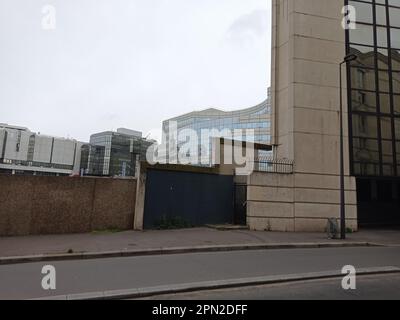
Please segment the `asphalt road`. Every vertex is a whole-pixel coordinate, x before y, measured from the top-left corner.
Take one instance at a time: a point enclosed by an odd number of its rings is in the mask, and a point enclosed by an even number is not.
[[[389,275],[359,276],[356,281],[357,285],[356,290],[343,290],[341,286],[341,279],[318,280],[280,284],[246,287],[235,289],[229,289],[209,291],[203,291],[190,293],[167,295],[154,296],[145,300],[244,300],[400,300],[400,275],[395,274]]]
[[[242,278],[273,275],[278,275],[335,270],[341,270],[344,265],[353,265],[357,268],[388,266],[400,267],[400,247],[360,247],[358,248],[301,249],[224,252],[154,256],[101,259],[20,264],[0,266],[0,299],[21,299],[100,291],[126,289],[193,282]],[[41,270],[44,265],[53,265],[56,269],[56,281],[57,289],[53,291],[44,291],[41,286],[42,277]]]

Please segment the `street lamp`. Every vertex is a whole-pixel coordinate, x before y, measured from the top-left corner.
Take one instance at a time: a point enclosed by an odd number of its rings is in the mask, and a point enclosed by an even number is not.
[[[339,68],[340,80],[340,221],[341,239],[346,239],[346,232],[345,209],[345,193],[344,172],[344,148],[343,125],[343,109],[342,76],[342,68],[343,64],[347,64],[353,61],[357,60],[358,56],[354,54],[348,54],[340,64]]]

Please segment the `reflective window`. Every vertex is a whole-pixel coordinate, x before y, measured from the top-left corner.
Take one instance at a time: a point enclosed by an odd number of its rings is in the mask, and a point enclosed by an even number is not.
[[[380,112],[383,113],[390,114],[391,112],[390,94],[382,93],[379,95],[380,101]]]
[[[359,113],[361,114],[354,114],[352,118],[353,118],[353,135],[356,137],[374,138],[378,138],[377,124],[377,120],[375,116],[371,116],[364,114]]]
[[[357,54],[357,60],[352,62],[349,68],[350,83],[349,88],[351,97],[349,109],[352,137],[350,142],[352,146],[351,158],[353,175],[383,176],[400,175],[400,144],[394,141],[400,141],[400,0],[383,0],[357,1],[347,1],[357,9],[357,29],[348,31],[347,53]]]
[[[354,111],[375,112],[376,112],[376,94],[373,92],[364,91],[360,90],[352,90],[352,110]]]
[[[369,25],[357,24],[357,28],[355,29],[351,29],[350,32],[350,36],[351,38],[353,43],[367,45],[373,46],[374,44],[373,27]]]

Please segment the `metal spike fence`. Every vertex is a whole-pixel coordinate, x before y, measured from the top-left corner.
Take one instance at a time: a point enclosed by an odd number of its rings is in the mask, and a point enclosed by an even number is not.
[[[291,174],[294,172],[294,161],[289,159],[279,159],[269,156],[259,156],[254,162],[254,170],[260,172],[274,173]]]

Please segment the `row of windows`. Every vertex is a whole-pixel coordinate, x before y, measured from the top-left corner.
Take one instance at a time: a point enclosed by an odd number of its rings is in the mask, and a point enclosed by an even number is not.
[[[145,140],[141,138],[135,138],[118,135],[114,135],[111,139],[111,135],[108,136],[96,137],[96,139],[91,138],[91,144],[88,151],[89,155],[87,158],[88,164],[82,164],[82,168],[87,168],[86,173],[92,175],[121,176],[134,176],[136,168],[135,169],[137,157],[140,160],[145,160],[147,149],[154,142]],[[101,145],[95,145],[104,143],[107,139],[107,146]]]
[[[73,169],[73,165],[65,165],[49,163],[31,161],[15,160],[7,159],[3,159],[3,164],[7,164],[32,167],[45,168],[50,168],[67,170],[71,170]]]
[[[396,49],[400,49],[400,29],[393,28],[389,28],[383,27],[375,27],[367,25],[358,24],[356,29],[352,29],[350,32],[350,35],[354,44],[357,44],[369,46],[375,46],[374,31],[375,30],[377,34],[376,45],[381,48],[389,48],[388,35],[388,31],[391,38],[392,47],[390,48]]]
[[[377,69],[382,70],[389,70],[389,57],[391,60],[391,69],[394,71],[400,71],[400,50],[391,49],[387,49],[377,48],[375,53],[375,48],[373,47],[363,45],[351,44],[350,50],[360,58],[356,61],[352,62],[352,66],[355,66],[359,68],[371,69],[375,69],[376,62],[377,60]]]
[[[353,174],[369,176],[391,176],[400,174],[400,113],[400,0],[371,0],[369,1],[348,1],[348,4],[356,7],[357,21],[356,29],[348,31],[348,53],[356,54],[358,59],[351,63],[349,69],[350,83],[349,87],[351,127],[352,136],[350,142],[352,149],[351,155]]]
[[[162,126],[165,132],[170,121],[174,121],[178,123],[179,128],[191,127],[199,124],[203,124],[204,126],[211,127],[222,125],[231,125],[235,123],[239,123],[243,121],[260,121],[266,117],[264,116],[271,113],[271,108],[269,100],[268,100],[263,103],[257,107],[253,113],[249,113],[249,109],[245,109],[238,111],[234,111],[210,116],[208,115],[196,115],[194,116],[190,115],[165,121]]]
[[[191,150],[192,154],[193,154],[204,157],[210,157],[210,161],[211,159],[212,150],[212,146],[211,137],[209,142],[208,145],[203,145],[199,144],[199,142],[194,140],[190,145],[187,145],[187,144],[189,140],[184,141],[180,141],[178,144],[177,148],[178,152],[184,145],[186,150],[186,148],[187,148]],[[269,144],[270,142],[270,135],[260,134],[262,135],[248,136],[241,136],[237,138],[237,140],[250,142],[254,142],[264,144]],[[232,137],[228,135],[227,139],[232,139]]]
[[[270,121],[265,119],[264,121],[246,123],[242,123],[222,124],[214,124],[212,125],[208,123],[199,124],[195,124],[191,127],[179,128],[182,129],[192,129],[196,130],[207,129],[214,129],[221,130],[228,129],[232,130],[239,129],[262,129],[269,128],[271,127],[271,123]]]
[[[364,113],[353,113],[352,118],[352,124],[353,136],[361,137],[374,138],[378,138],[379,136],[383,139],[387,139],[400,141],[400,118],[393,119],[394,124],[391,117],[377,117],[373,115],[369,115]]]
[[[347,3],[352,6],[356,9],[356,19],[357,23],[374,24],[384,26],[400,27],[400,2],[396,0],[378,0],[375,1],[371,0],[351,0]]]
[[[396,116],[400,116],[400,95],[391,95],[387,93],[379,93],[378,102],[377,98],[376,93],[367,91],[353,89],[351,92],[352,98],[352,109],[354,113],[358,111],[362,112],[375,113],[379,113],[388,115],[392,113],[391,106],[391,97],[393,100],[393,114]],[[378,103],[379,101],[379,111],[378,108]]]
[[[396,169],[398,173],[400,169],[400,166],[397,166],[397,170],[393,165],[382,164],[382,169],[381,171],[381,166],[377,163],[376,163],[354,162],[353,167],[353,171],[354,175],[359,176],[383,176],[390,177],[395,175],[395,171]]]
[[[262,123],[267,122],[270,120],[265,116],[259,116],[256,118],[247,117],[249,118],[216,118],[212,119],[204,120],[195,119],[189,123],[185,122],[178,122],[178,129],[189,128],[209,128],[226,127],[231,128],[235,126],[242,125],[249,123]],[[168,127],[168,121],[163,125]]]
[[[352,67],[350,68],[352,83],[351,81],[351,85],[353,89],[358,89],[368,91],[378,91],[384,93],[389,93],[400,94],[400,72],[395,71],[391,72],[386,70],[378,70],[362,67]],[[380,89],[378,90],[377,85]]]
[[[225,126],[226,127],[231,127],[240,123],[244,123],[245,121],[253,123],[258,122],[267,121],[266,115],[268,114],[266,109],[251,116],[240,118],[239,117],[233,118],[208,118],[206,119],[200,118],[183,120],[177,121],[179,129],[189,127],[204,127],[204,128]],[[169,121],[168,121],[163,124],[165,132],[167,130]]]
[[[355,44],[360,44],[368,46],[376,46],[382,48],[400,49],[400,8],[392,7],[387,7],[385,0],[375,1],[375,6],[372,1],[349,1],[349,5],[355,7],[356,11],[356,28],[349,31],[351,42]],[[389,0],[389,5],[397,5],[397,3],[392,4]],[[389,44],[389,36],[391,40]]]

